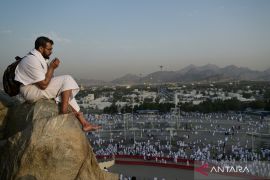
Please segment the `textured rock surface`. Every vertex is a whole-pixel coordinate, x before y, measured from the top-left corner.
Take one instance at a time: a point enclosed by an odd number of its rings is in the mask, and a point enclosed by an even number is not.
[[[8,113],[9,107],[11,110],[11,106],[12,107],[19,103],[18,101],[17,101],[13,98],[11,98],[7,95],[1,91],[0,92],[0,140],[3,139],[3,134],[4,128],[6,125],[7,120],[7,116],[6,116]]]
[[[0,179],[56,179],[62,179],[66,180],[73,179],[91,180],[114,179],[118,179],[118,175],[105,172],[99,168],[99,166],[88,140],[81,128],[79,121],[71,114],[63,115],[58,115],[58,106],[51,100],[40,100],[34,104],[28,104],[26,103],[14,105],[12,101],[4,101],[2,96],[0,104],[0,120],[3,119],[1,129],[3,134],[0,152]]]

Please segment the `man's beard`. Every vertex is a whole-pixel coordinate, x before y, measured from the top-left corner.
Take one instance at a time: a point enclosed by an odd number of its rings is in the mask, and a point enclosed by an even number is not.
[[[50,57],[50,55],[43,55],[45,54],[41,55],[46,59],[49,59]]]

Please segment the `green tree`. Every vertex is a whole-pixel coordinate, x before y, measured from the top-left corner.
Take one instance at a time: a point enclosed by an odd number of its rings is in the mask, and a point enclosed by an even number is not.
[[[244,93],[241,95],[245,98],[249,99],[252,95],[251,93]]]

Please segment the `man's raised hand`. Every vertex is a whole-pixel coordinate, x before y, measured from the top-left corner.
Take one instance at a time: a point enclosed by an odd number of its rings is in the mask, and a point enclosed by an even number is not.
[[[55,69],[59,66],[60,62],[61,61],[57,58],[56,58],[52,60],[50,64],[50,68],[51,66],[54,70]]]

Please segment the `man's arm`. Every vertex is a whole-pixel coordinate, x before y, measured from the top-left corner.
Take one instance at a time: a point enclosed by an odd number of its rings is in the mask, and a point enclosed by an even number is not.
[[[59,59],[57,59],[57,58],[53,60],[50,64],[48,68],[47,72],[45,76],[45,79],[34,84],[37,85],[40,89],[45,90],[47,88],[50,82],[53,75],[54,71],[58,66],[60,62]]]

